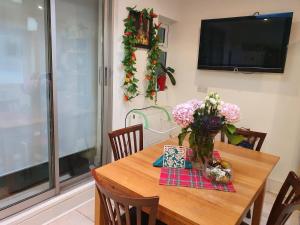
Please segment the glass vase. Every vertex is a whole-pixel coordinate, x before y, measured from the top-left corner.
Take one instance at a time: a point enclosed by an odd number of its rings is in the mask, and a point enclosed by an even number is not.
[[[191,147],[193,151],[193,156],[191,159],[192,163],[192,167],[195,169],[201,170],[205,173],[207,167],[210,161],[214,160],[213,159],[214,139],[215,135],[214,135],[209,134],[205,135],[201,134],[203,135],[198,135],[196,136],[194,145],[192,146]]]

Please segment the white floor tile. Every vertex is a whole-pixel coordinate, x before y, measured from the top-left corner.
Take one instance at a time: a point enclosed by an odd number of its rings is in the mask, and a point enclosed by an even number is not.
[[[94,217],[95,213],[94,206],[95,202],[94,198],[89,201],[88,201],[84,204],[75,210],[86,217],[92,221],[94,221]]]
[[[93,221],[92,221],[75,210],[55,220],[50,223],[46,224],[49,225],[92,225],[94,224]]]

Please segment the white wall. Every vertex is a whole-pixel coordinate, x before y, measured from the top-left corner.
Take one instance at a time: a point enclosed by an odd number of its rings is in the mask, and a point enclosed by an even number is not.
[[[263,150],[280,156],[281,160],[271,176],[274,180],[283,181],[289,170],[297,170],[300,166],[300,66],[300,5],[298,0],[272,0],[244,0],[240,1],[228,0],[221,1],[213,0],[208,0],[199,1],[195,0],[193,4],[182,4],[182,12],[186,15],[175,25],[172,38],[176,39],[177,43],[174,48],[171,48],[169,62],[176,65],[178,85],[173,89],[176,96],[176,102],[180,102],[192,98],[196,96],[203,97],[206,91],[213,90],[219,92],[225,101],[229,101],[238,104],[241,108],[242,119],[238,125],[269,133],[263,146]],[[294,11],[294,17],[287,60],[285,74],[238,74],[231,72],[197,70],[198,48],[201,19],[217,18],[250,15],[256,11],[266,13],[290,11]],[[201,92],[196,92],[198,88]]]
[[[117,0],[114,9],[114,48],[114,103],[113,128],[118,128],[124,126],[124,117],[129,108],[137,106],[143,106],[147,104],[142,95],[131,103],[122,103],[122,92],[120,88],[123,75],[121,66],[122,52],[122,47],[121,43],[123,30],[123,24],[122,19],[127,16],[126,7],[136,5],[140,8],[147,7],[152,7],[159,13],[178,21],[170,30],[168,54],[168,64],[174,66],[176,70],[177,85],[173,87],[169,86],[169,90],[159,98],[161,104],[172,105],[193,98],[203,98],[208,90],[218,91],[225,101],[229,101],[238,104],[241,108],[242,117],[239,126],[249,127],[254,130],[263,131],[269,133],[263,146],[263,151],[281,156],[281,160],[271,176],[274,180],[283,181],[289,170],[298,170],[300,166],[300,69],[300,7],[299,0],[225,0],[221,1],[215,0],[190,0],[186,1],[156,0],[131,1],[127,0]],[[231,72],[196,70],[197,66],[199,35],[201,19],[228,17],[249,15],[256,11],[267,13],[289,11],[294,11],[294,18],[285,74],[236,74]],[[146,53],[143,49],[137,52],[139,77],[143,75],[146,59]]]

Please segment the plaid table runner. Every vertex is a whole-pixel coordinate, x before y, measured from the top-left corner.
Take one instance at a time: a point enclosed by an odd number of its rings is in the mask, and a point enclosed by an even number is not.
[[[211,190],[218,190],[228,192],[235,192],[235,189],[232,183],[226,184],[228,185],[222,184],[215,184],[210,181],[207,179],[202,175],[202,171],[195,169],[173,168],[162,167],[161,170],[159,183],[160,185],[175,186],[190,187],[195,188],[199,188]],[[213,154],[216,159],[220,159],[220,155],[219,152],[215,151],[214,150]],[[190,150],[187,153],[187,159],[189,159],[191,155],[192,154]]]

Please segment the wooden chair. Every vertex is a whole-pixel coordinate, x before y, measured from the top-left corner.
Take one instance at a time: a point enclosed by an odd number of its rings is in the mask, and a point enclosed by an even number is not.
[[[236,133],[245,137],[245,141],[247,144],[247,148],[257,151],[260,151],[263,143],[265,139],[267,134],[265,133],[253,131],[247,128],[237,128]],[[221,141],[224,142],[225,142],[225,136],[224,132],[221,132]],[[247,218],[251,218],[251,211],[249,210],[246,216]],[[229,140],[227,138],[227,143],[231,144],[230,143]]]
[[[249,149],[260,151],[263,143],[265,139],[267,134],[265,133],[253,131],[249,130],[251,129],[243,128],[237,128],[236,133],[237,134],[244,136],[247,143],[249,143]],[[225,136],[224,132],[221,132],[221,141],[224,142],[225,142]],[[230,144],[228,140],[226,141]]]
[[[104,208],[104,218],[105,224],[110,225],[167,225],[157,220],[156,221],[157,208],[158,210],[159,197],[156,196],[152,197],[130,197],[120,190],[116,190],[115,186],[107,180],[102,179],[102,180],[98,178],[94,170],[92,170],[92,174],[95,180],[98,193],[100,197],[100,201]],[[148,214],[144,212],[144,211],[150,212]]]
[[[275,201],[272,208],[266,225],[284,225],[293,212],[294,210],[299,209],[300,205],[300,179],[296,174],[296,173],[291,171],[288,175]],[[247,225],[249,224],[243,222],[241,225]]]
[[[143,125],[141,124],[140,124],[132,126],[113,131],[107,135],[109,135],[114,157],[114,160],[118,160],[134,153],[143,149]],[[137,136],[137,132],[139,136],[138,138]]]

